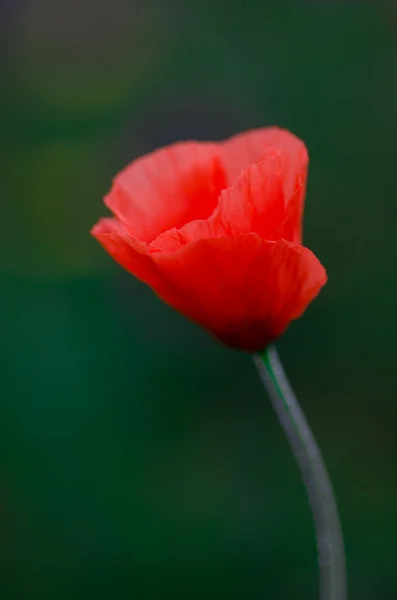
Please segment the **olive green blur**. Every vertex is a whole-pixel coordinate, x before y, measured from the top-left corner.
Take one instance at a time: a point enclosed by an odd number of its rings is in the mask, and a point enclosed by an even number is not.
[[[129,0],[98,1],[3,0],[0,6],[1,73],[0,120],[1,173],[0,300],[0,599],[5,600],[171,599],[284,600],[317,599],[316,549],[310,513],[299,473],[249,356],[222,347],[203,331],[173,311],[112,261],[87,232],[99,217],[108,214],[101,201],[117,171],[137,155],[180,139],[221,139],[243,129],[274,124],[288,128],[306,141],[311,158],[305,220],[305,242],[326,266],[330,281],[301,320],[292,325],[277,348],[325,456],[336,490],[345,536],[351,600],[391,600],[397,597],[397,370],[397,8],[393,1],[290,0],[253,2]]]

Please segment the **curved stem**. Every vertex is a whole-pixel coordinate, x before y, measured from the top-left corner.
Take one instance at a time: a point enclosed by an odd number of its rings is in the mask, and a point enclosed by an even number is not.
[[[301,471],[312,510],[316,535],[319,565],[320,569],[320,600],[346,600],[347,596],[345,559],[342,533],[335,498],[330,480],[319,449],[300,406],[289,384],[275,348],[271,348],[262,354],[254,354],[254,361],[258,369],[261,380],[268,392],[274,409],[279,419]]]

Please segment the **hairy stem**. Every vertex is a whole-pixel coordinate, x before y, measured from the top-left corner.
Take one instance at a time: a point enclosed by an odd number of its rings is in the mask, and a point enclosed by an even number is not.
[[[318,559],[320,570],[320,600],[346,600],[347,596],[345,558],[342,533],[333,488],[319,449],[301,408],[291,388],[284,371],[275,348],[270,348],[262,354],[254,354],[254,361],[258,369],[260,377],[270,397],[273,406],[301,471],[312,511],[314,522],[317,543]]]

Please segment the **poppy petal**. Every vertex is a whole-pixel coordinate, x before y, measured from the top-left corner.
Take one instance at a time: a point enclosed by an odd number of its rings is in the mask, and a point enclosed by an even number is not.
[[[229,185],[235,182],[240,175],[242,170],[253,164],[262,160],[266,153],[267,149],[272,148],[279,150],[282,158],[282,168],[283,186],[287,212],[291,211],[293,215],[290,219],[290,228],[287,239],[300,243],[302,238],[301,225],[303,213],[308,162],[308,153],[305,145],[302,140],[286,130],[275,127],[247,131],[236,135],[221,143],[222,162],[225,169]]]
[[[155,291],[166,301],[195,321],[206,327],[226,344],[252,351],[263,349],[281,334],[292,320],[300,316],[327,280],[324,268],[310,250],[282,239],[276,242],[262,240],[257,234],[251,233],[233,238],[203,239],[187,245],[176,252],[168,253],[156,253],[151,256],[161,272],[163,286],[161,291],[154,286]]]
[[[304,201],[306,193],[307,165],[303,165],[296,175],[295,182],[294,191],[287,204],[287,218],[282,230],[282,237],[295,243],[302,244],[303,215],[304,209]]]
[[[217,205],[220,191],[226,186],[225,175],[220,161],[218,146],[213,143],[182,142],[156,151],[136,160],[115,177],[111,191],[105,199],[105,204],[126,226],[130,234],[139,240],[149,243],[161,233],[173,227],[178,228],[190,221],[209,217]]]
[[[214,214],[214,220],[220,221],[226,234],[233,236],[251,232],[258,233],[261,238],[270,240],[280,238],[279,231],[286,219],[282,179],[282,164],[280,152],[276,150],[268,149],[265,154],[265,161],[249,166],[238,179],[236,184],[221,192],[218,214]]]
[[[158,278],[155,267],[148,256],[148,247],[146,243],[135,239],[129,233],[125,225],[115,218],[103,218],[92,228],[91,233],[109,254],[122,266],[128,271],[140,279],[152,286]]]
[[[126,270],[131,273],[137,278],[148,285],[161,297],[170,304],[185,314],[189,315],[191,302],[182,289],[177,288],[170,279],[163,275],[161,271],[153,260],[153,255],[148,253],[148,245],[144,242],[137,240],[130,235],[124,224],[117,219],[103,218],[92,228],[91,233],[115,261]]]

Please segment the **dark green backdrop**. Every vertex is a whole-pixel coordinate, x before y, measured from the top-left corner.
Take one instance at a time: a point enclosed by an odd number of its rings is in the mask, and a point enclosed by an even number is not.
[[[311,156],[304,239],[328,269],[329,282],[318,299],[279,343],[280,354],[321,445],[335,485],[346,538],[351,598],[385,600],[396,598],[397,477],[396,472],[397,247],[395,242],[397,189],[397,10],[392,2],[283,1],[275,2],[94,1],[2,0],[0,7],[1,58],[0,137],[1,152],[0,321],[0,597],[6,600],[39,598],[46,600],[193,598],[258,599],[317,598],[316,553],[310,515],[298,472],[248,356],[224,349],[153,296],[150,291],[118,268],[87,233],[104,209],[101,200],[117,170],[138,154],[181,138],[218,139],[249,127],[277,124],[290,129],[306,140]]]

